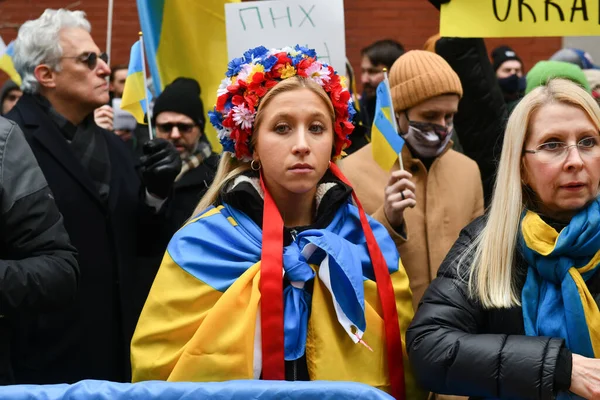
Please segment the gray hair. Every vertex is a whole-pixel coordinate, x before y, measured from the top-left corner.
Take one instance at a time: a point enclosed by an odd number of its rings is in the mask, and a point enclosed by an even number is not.
[[[63,50],[59,42],[59,32],[65,28],[81,28],[91,33],[91,26],[83,11],[71,11],[64,9],[46,9],[38,19],[25,22],[20,28],[15,43],[13,60],[15,68],[22,78],[21,90],[27,93],[38,93],[40,86],[33,72],[39,64],[48,64],[53,70],[60,71],[59,65]]]

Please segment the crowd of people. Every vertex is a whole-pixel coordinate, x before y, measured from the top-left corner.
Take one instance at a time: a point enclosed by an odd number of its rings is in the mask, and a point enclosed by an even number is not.
[[[586,52],[567,48],[527,69],[516,52],[505,45],[488,52],[483,39],[432,37],[421,50],[406,51],[396,40],[380,40],[363,49],[359,75],[349,66],[344,77],[319,60],[314,50],[294,44],[277,50],[258,46],[230,62],[213,104],[205,111],[198,82],[183,75],[167,85],[154,102],[150,116],[153,133],[144,124],[116,125],[116,108],[127,77],[127,65],[112,66],[90,35],[91,26],[82,11],[50,10],[21,26],[14,47],[14,64],[22,79],[21,87],[8,80],[0,91],[0,196],[2,240],[0,271],[0,385],[72,383],[87,379],[121,382],[164,381],[214,382],[244,379],[360,382],[392,394],[396,399],[447,399],[463,396],[485,399],[600,399],[600,72]],[[378,86],[384,79],[388,70],[393,115],[405,144],[391,171],[381,169],[370,141]],[[209,122],[217,132],[223,151],[216,154],[204,133]],[[363,88],[360,94],[353,89],[358,75]]]

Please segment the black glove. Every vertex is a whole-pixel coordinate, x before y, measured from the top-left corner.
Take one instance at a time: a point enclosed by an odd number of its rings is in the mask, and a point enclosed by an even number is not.
[[[182,164],[180,156],[176,148],[168,141],[164,139],[154,139],[144,143],[143,150],[144,155],[140,158],[143,180],[149,193],[163,199],[168,197],[175,179],[181,170]]]
[[[450,2],[450,0],[428,0],[431,4],[439,10],[440,10],[441,4],[446,4]]]

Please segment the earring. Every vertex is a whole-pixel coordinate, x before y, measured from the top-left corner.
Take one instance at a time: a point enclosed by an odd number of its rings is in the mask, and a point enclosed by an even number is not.
[[[259,160],[255,159],[253,159],[250,164],[251,169],[255,171],[259,171],[261,169],[261,165]],[[257,165],[255,163],[256,161]]]

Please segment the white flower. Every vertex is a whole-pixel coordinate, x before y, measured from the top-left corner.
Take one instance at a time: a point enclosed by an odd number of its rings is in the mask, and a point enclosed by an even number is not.
[[[330,81],[329,71],[327,67],[318,62],[314,62],[305,70],[309,78],[313,79],[317,83],[322,86],[326,83]]]
[[[232,111],[234,112],[232,117],[235,123],[243,129],[251,129],[254,121],[255,114],[251,111],[243,104],[233,107]]]
[[[231,85],[233,83],[232,82],[231,78],[227,77],[221,81],[221,83],[217,91],[217,97],[227,93],[227,87]]]
[[[241,67],[241,68],[237,78],[240,81],[246,81],[248,77],[252,70],[252,64],[246,64]]]
[[[223,129],[217,130],[217,133],[219,140],[228,139],[231,137],[231,132],[233,131],[229,128],[225,128],[225,126]]]

